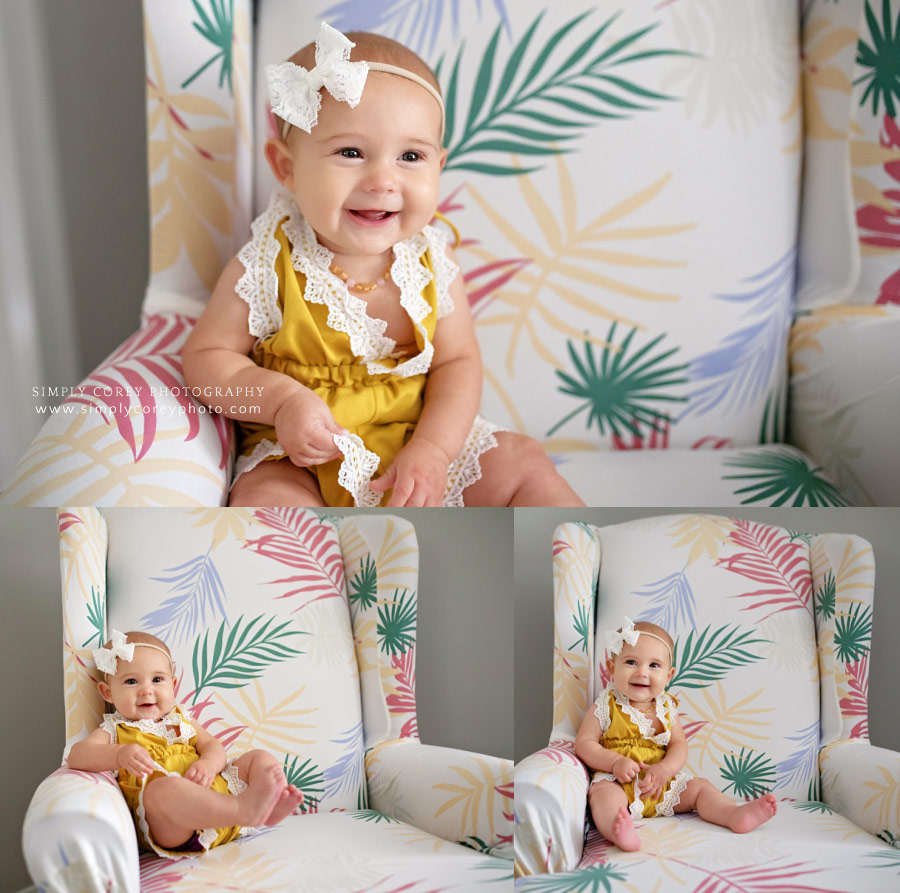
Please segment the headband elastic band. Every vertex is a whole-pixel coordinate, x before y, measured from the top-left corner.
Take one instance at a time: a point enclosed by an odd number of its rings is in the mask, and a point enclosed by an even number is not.
[[[370,71],[378,71],[392,74],[403,77],[421,86],[429,92],[439,105],[441,113],[440,141],[443,142],[445,123],[445,105],[439,92],[426,80],[420,76],[408,70],[387,63],[371,62],[363,62]],[[284,121],[281,134],[282,140],[286,140],[292,126],[289,121]]]
[[[635,647],[640,635],[652,637],[664,644],[670,656],[670,663],[674,664],[674,657],[669,643],[659,635],[651,632],[636,629],[633,622],[626,615],[621,630],[606,631],[607,647],[611,654],[618,655],[625,643]]]
[[[135,647],[142,647],[151,648],[158,651],[167,657],[171,668],[172,662],[170,654],[163,648],[152,643],[138,642],[128,642],[126,635],[114,629],[111,633],[111,640],[109,648],[102,646],[92,652],[95,664],[98,670],[105,673],[114,675],[117,671],[118,658],[130,662],[133,658]]]

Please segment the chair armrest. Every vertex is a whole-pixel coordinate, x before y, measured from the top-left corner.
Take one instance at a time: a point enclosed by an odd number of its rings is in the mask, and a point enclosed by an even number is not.
[[[113,890],[137,893],[140,888],[138,846],[131,814],[111,772],[91,773],[63,768],[51,774],[38,787],[27,810],[23,830],[23,851],[30,876],[39,889],[51,893],[67,893],[74,890]]]
[[[873,746],[865,739],[845,739],[825,747],[820,755],[821,786],[823,801],[863,829],[889,842],[900,840],[900,816],[896,807],[897,784],[900,779],[900,752]]]
[[[447,840],[457,842],[481,852],[511,859],[513,798],[512,761],[457,749],[421,744],[415,739],[399,739],[372,749],[366,757],[370,807]]]
[[[546,747],[520,761],[515,767],[515,782],[516,790],[515,873],[517,877],[535,874],[563,872],[575,869],[582,857],[585,834],[585,814],[589,781],[588,771],[575,753],[573,741],[553,741]]]
[[[900,477],[896,472],[896,446],[900,433],[900,305],[853,306],[834,305],[799,316],[792,327],[790,342],[791,366],[789,440],[812,456],[855,504],[896,505],[900,500]]]
[[[231,422],[216,414],[211,414],[186,392],[182,375],[181,348],[194,322],[186,316],[172,314],[149,316],[140,329],[71,392],[46,421],[3,489],[2,503],[18,505],[216,505],[225,503],[231,471]],[[36,405],[53,399],[35,397]]]

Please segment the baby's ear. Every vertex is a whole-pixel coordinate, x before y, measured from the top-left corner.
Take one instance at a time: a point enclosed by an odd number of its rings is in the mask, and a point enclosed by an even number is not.
[[[288,189],[293,189],[293,179],[294,167],[293,156],[289,147],[285,141],[279,138],[268,139],[264,148],[264,155],[277,181]]]
[[[112,703],[111,696],[111,689],[104,679],[97,683],[98,690],[105,702]]]

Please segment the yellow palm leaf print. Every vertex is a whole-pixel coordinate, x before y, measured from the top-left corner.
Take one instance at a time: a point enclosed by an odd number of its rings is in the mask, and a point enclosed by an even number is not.
[[[510,326],[512,330],[506,357],[506,370],[513,375],[518,348],[525,335],[534,351],[551,365],[562,368],[565,361],[551,350],[542,333],[546,326],[570,338],[584,338],[583,329],[568,322],[573,308],[606,320],[621,320],[634,327],[641,327],[637,320],[629,320],[600,303],[585,296],[585,283],[595,290],[606,290],[641,301],[672,302],[679,300],[677,295],[640,288],[615,273],[602,272],[610,268],[657,267],[668,268],[686,266],[682,261],[664,259],[646,252],[636,253],[622,248],[634,242],[667,237],[694,228],[694,223],[649,226],[623,225],[627,218],[647,205],[664,189],[672,175],[666,175],[606,210],[580,229],[577,225],[576,188],[562,156],[556,156],[555,163],[559,187],[559,201],[548,204],[531,174],[515,178],[534,222],[520,228],[470,184],[465,188],[485,216],[520,255],[532,261],[517,272],[507,285],[495,292],[491,312],[480,315],[477,325]],[[465,248],[485,263],[499,261],[499,257],[478,245]],[[544,239],[543,246],[524,234],[527,229],[536,229]]]
[[[247,532],[246,527],[257,522],[253,515],[248,509],[240,508],[215,508],[211,509],[200,508],[189,510],[188,513],[197,517],[197,522],[192,526],[196,528],[207,526],[213,526],[213,538],[210,550],[214,550],[231,534],[238,542],[245,543],[247,539]]]
[[[876,805],[878,809],[878,828],[900,828],[900,769],[895,763],[894,774],[884,765],[875,766],[884,783],[873,781],[865,781],[862,786],[875,792],[866,802],[863,807],[864,811]]]
[[[494,802],[497,796],[496,788],[511,781],[511,771],[502,771],[499,776],[495,775],[487,761],[473,756],[470,761],[477,766],[477,771],[472,769],[460,766],[448,766],[462,779],[458,784],[447,783],[432,785],[433,789],[447,792],[451,795],[434,814],[435,818],[452,809],[461,808],[459,839],[463,840],[479,831],[479,816],[483,814],[486,818],[490,833],[485,835],[483,827],[479,836],[492,840],[496,837],[494,822]]]
[[[689,515],[669,525],[672,532],[666,535],[680,538],[672,547],[676,548],[691,545],[687,561],[688,567],[705,553],[710,560],[714,561],[718,560],[720,548],[727,540],[729,534],[734,528],[734,522],[728,519],[707,515]]]
[[[203,860],[191,860],[191,869],[179,883],[179,889],[191,893],[208,893],[215,890],[245,891],[245,893],[267,893],[281,890],[288,891],[296,888],[295,866],[281,859],[266,858],[263,854],[248,855],[245,848],[237,846],[215,847],[204,854]],[[274,883],[280,874],[283,878],[283,883]]]
[[[702,689],[693,697],[684,692],[681,696],[681,706],[692,721],[697,720],[705,723],[691,738],[689,744],[689,755],[690,771],[694,774],[703,774],[704,767],[709,763],[718,768],[722,767],[721,755],[750,745],[751,740],[764,741],[771,737],[763,731],[771,728],[773,723],[756,718],[774,711],[775,707],[753,708],[749,706],[760,697],[765,689],[759,689],[733,704],[729,704],[721,681],[716,681],[714,695],[712,686]]]
[[[561,649],[557,643],[554,652],[554,704],[553,719],[554,731],[559,730],[560,724],[568,723],[570,733],[574,735],[579,727],[587,708],[587,693],[589,666],[585,655]]]

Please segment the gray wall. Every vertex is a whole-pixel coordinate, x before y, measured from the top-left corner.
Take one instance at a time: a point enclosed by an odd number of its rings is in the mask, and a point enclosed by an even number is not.
[[[503,509],[391,510],[415,523],[420,550],[420,575],[418,599],[417,686],[420,737],[423,741],[512,758],[513,610],[513,513]],[[21,826],[28,803],[39,782],[59,765],[64,742],[60,591],[55,509],[0,509],[0,562],[5,594],[0,646],[4,684],[0,713],[16,722],[5,721],[0,736],[0,764],[3,768],[4,807],[0,817],[0,891],[21,889],[29,883],[20,848]]]
[[[857,534],[873,544],[876,564],[875,619],[870,667],[869,721],[872,744],[900,751],[900,713],[895,684],[900,675],[900,561],[900,508],[787,509],[767,508],[692,509],[603,508],[578,510],[549,508],[515,512],[515,644],[516,666],[515,705],[515,757],[517,761],[546,745],[552,725],[552,674],[553,628],[551,537],[557,524],[567,521],[582,521],[598,526],[665,514],[700,511],[765,522],[813,533],[831,532]]]

